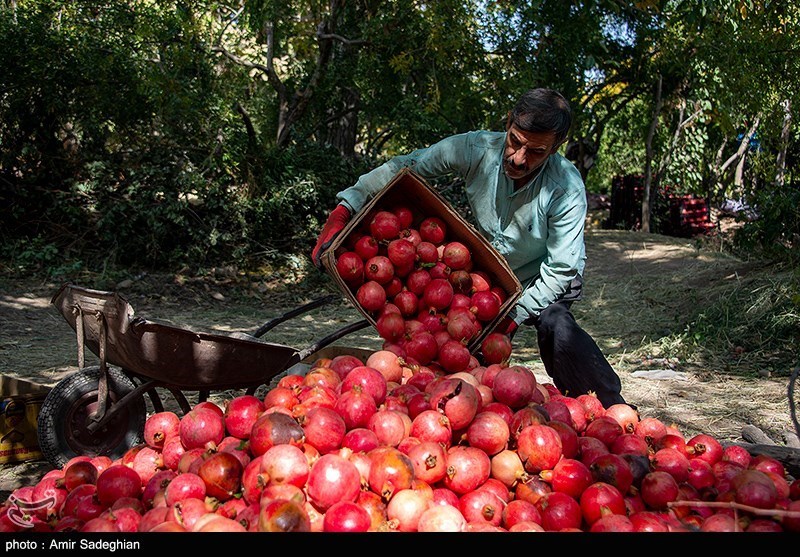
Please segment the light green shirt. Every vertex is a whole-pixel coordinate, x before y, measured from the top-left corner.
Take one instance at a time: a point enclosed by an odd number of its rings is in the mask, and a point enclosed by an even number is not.
[[[355,214],[404,167],[410,167],[426,180],[454,173],[464,179],[467,198],[474,216],[477,229],[506,260],[524,288],[522,296],[508,315],[517,323],[535,315],[566,292],[573,278],[583,273],[585,262],[584,229],[587,207],[587,200],[582,179],[574,165],[558,153],[551,155],[535,173],[529,183],[515,192],[513,180],[506,176],[502,163],[506,133],[502,132],[475,131],[448,137],[431,146],[394,158],[360,177],[355,185],[338,193],[338,199]]]

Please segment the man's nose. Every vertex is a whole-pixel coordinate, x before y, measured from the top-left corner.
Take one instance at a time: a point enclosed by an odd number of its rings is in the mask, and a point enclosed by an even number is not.
[[[526,147],[522,147],[517,149],[512,156],[512,161],[515,165],[520,166],[524,165],[526,161]]]

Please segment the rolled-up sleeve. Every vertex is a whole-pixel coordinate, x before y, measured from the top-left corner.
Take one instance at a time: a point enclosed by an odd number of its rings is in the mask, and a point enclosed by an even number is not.
[[[416,150],[406,155],[397,156],[360,177],[354,185],[338,193],[337,198],[341,203],[346,205],[352,212],[357,212],[374,196],[382,190],[401,169],[409,167],[424,178],[434,178],[454,172],[463,173],[467,171],[470,163],[469,134],[458,134],[444,139],[429,147]]]

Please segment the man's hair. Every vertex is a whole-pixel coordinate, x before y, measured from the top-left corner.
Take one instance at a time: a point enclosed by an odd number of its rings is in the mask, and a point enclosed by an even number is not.
[[[509,114],[511,122],[522,130],[530,132],[555,132],[556,144],[560,144],[566,138],[572,123],[572,112],[569,102],[557,91],[545,88],[537,88],[526,91],[519,99]]]

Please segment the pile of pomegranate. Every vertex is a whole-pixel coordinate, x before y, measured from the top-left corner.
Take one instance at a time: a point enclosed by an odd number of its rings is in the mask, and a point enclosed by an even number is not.
[[[317,359],[304,375],[285,375],[263,397],[242,393],[219,405],[204,400],[181,417],[167,410],[149,415],[145,423],[144,442],[118,458],[79,456],[44,475],[35,485],[17,488],[0,510],[0,531],[87,532],[507,532],[555,531],[612,532],[733,531],[760,532],[800,531],[800,481],[791,479],[778,459],[749,453],[735,444],[724,447],[711,435],[700,434],[687,438],[674,427],[621,404],[604,408],[593,394],[566,396],[550,384],[539,383],[530,368],[505,362],[483,365],[473,361],[465,371],[448,373],[417,366],[411,368],[394,352],[379,349],[363,361],[351,354]]]
[[[504,335],[493,333],[484,335],[486,329],[499,315],[508,295],[491,274],[475,265],[474,255],[464,243],[452,237],[446,223],[439,216],[421,215],[408,206],[399,205],[380,209],[374,209],[361,220],[359,226],[348,235],[336,251],[336,272],[357,304],[373,319],[378,333],[384,341],[383,348],[398,354],[411,364],[428,365],[434,363],[448,372],[459,372],[467,369],[471,353],[469,347],[480,339],[484,362],[495,363],[508,359],[512,345]]]

